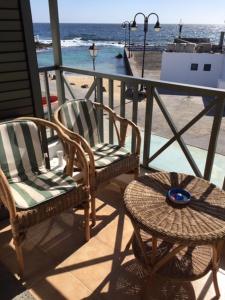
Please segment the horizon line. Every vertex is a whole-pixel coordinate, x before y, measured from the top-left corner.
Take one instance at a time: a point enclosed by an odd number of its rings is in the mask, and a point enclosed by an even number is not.
[[[59,22],[59,24],[97,24],[112,25],[119,25],[123,23],[125,21],[121,21],[121,23],[117,23],[113,22],[112,23],[108,22],[107,23],[103,22]],[[224,26],[224,23],[183,23],[183,25],[217,25]],[[50,24],[50,21],[46,21],[42,22],[38,21],[33,21],[33,23],[46,24]],[[179,25],[179,23],[164,23],[160,22],[160,24],[169,25]],[[149,23],[149,25],[154,25],[153,23]],[[141,23],[136,23],[139,24],[143,24]]]

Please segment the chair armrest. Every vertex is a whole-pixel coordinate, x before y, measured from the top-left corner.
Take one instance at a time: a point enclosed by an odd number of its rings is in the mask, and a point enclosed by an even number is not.
[[[89,167],[87,159],[83,149],[81,147],[77,141],[72,139],[67,135],[63,132],[63,131],[58,125],[46,120],[38,118],[32,117],[20,117],[22,118],[17,118],[17,120],[28,120],[32,121],[38,126],[48,127],[56,131],[58,136],[66,147],[68,152],[67,155],[66,174],[72,177],[74,162],[75,153],[80,163],[82,172],[83,172],[83,180],[85,185],[89,186]]]
[[[131,121],[126,118],[124,118],[115,113],[112,109],[105,105],[97,102],[93,102],[93,103],[96,107],[97,108],[104,110],[108,112],[110,117],[111,117],[116,130],[116,131],[120,146],[124,146],[126,137],[127,127],[130,126],[134,132],[135,134],[136,141],[136,145],[135,154],[139,155],[140,153],[141,140],[141,136],[140,131],[137,125]],[[120,132],[116,124],[116,120],[120,122]]]

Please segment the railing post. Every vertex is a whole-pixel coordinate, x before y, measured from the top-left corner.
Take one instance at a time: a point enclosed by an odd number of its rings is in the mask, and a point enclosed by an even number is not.
[[[209,144],[208,152],[206,161],[204,175],[204,179],[209,180],[210,180],[213,167],[214,160],[216,151],[217,143],[221,125],[222,119],[224,112],[225,102],[225,98],[219,97],[217,100],[217,102],[214,119],[213,122],[211,133]]]
[[[147,97],[146,102],[145,121],[144,141],[143,154],[143,166],[147,168],[150,155],[151,134],[152,130],[152,121],[153,107],[153,103],[154,99],[153,92],[154,87],[151,85],[152,86],[148,86],[150,85],[146,86],[146,95]]]
[[[97,78],[97,99],[96,99],[99,103],[103,104],[103,90],[102,86],[103,82],[102,78]],[[104,142],[104,129],[103,114],[103,110],[100,110],[98,114],[99,130],[101,141]]]
[[[121,81],[120,102],[120,116],[124,118],[125,116],[125,82]]]
[[[59,68],[62,64],[61,42],[60,37],[59,24],[58,7],[57,0],[49,0],[49,5],[50,21],[52,33],[52,45],[54,57],[54,62],[56,69],[55,73],[56,75],[56,79],[57,93],[60,104],[64,102],[65,100],[65,93],[64,84],[62,76],[62,72]]]
[[[137,83],[134,87],[133,101],[132,116],[132,121],[136,124],[137,124],[138,110],[138,85]],[[135,137],[136,137],[134,130],[132,130],[132,139],[131,150],[133,154],[135,151],[136,145],[136,141]]]
[[[112,109],[114,109],[114,95],[113,84],[113,80],[111,79],[110,78],[108,82],[109,94],[109,107]],[[109,143],[113,144],[114,140],[114,135],[113,124],[112,120],[109,115]]]
[[[126,89],[125,82],[123,81],[121,81],[120,96],[120,116],[123,118],[125,118],[126,114],[125,105],[126,104],[125,101],[125,87]],[[123,124],[120,124],[120,133],[122,136],[122,132],[123,130],[121,126]]]
[[[51,121],[52,117],[51,100],[49,88],[49,85],[47,72],[46,70],[44,73],[44,77],[45,93],[46,98],[47,110],[48,120]],[[54,133],[53,129],[50,129],[51,135],[50,133],[51,137],[55,134]]]

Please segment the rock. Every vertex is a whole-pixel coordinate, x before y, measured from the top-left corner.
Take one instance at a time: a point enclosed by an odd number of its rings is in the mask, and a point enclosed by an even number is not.
[[[47,47],[52,47],[52,43],[42,43],[38,41],[35,42],[36,49],[41,50],[49,48]]]
[[[104,92],[106,92],[106,89],[103,85],[102,90]]]
[[[119,54],[115,56],[118,60],[119,59],[123,58],[123,56],[120,52]]]
[[[54,74],[51,75],[51,80],[56,80],[56,75]]]
[[[80,86],[82,87],[80,88],[88,88],[88,84],[84,84]]]
[[[73,82],[70,82],[70,85],[77,85]]]

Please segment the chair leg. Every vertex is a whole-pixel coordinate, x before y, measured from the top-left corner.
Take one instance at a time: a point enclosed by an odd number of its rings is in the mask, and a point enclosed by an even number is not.
[[[85,221],[85,240],[88,241],[89,241],[90,237],[90,220],[89,205],[88,207],[84,209]]]
[[[14,242],[14,243],[16,254],[19,270],[19,274],[21,278],[22,277],[24,276],[24,260],[23,255],[21,242],[20,242],[15,238],[13,238]]]
[[[96,199],[95,200],[96,196],[96,194],[97,193],[93,192],[91,194],[91,212],[92,226],[95,226],[96,222]]]

